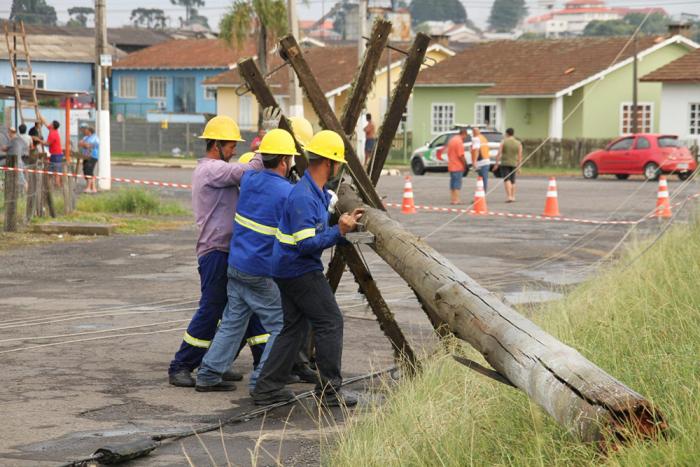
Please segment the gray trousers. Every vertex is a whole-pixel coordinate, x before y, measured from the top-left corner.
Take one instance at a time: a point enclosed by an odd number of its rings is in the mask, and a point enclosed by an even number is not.
[[[316,365],[322,381],[316,387],[317,391],[330,388],[337,389],[342,384],[341,367],[343,336],[343,319],[341,313],[329,284],[321,271],[315,271],[290,279],[275,279],[281,293],[284,321],[283,329],[275,340],[265,365],[258,379],[253,394],[263,395],[281,390],[287,381],[299,351],[304,344],[308,323],[313,331],[316,350]]]

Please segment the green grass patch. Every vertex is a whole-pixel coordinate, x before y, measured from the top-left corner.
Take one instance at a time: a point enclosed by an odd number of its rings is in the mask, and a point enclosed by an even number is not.
[[[700,247],[700,224],[675,227],[629,268],[625,269],[628,259],[643,250],[645,244],[633,245],[621,264],[606,270],[559,302],[548,304],[534,313],[534,320],[548,332],[575,348],[603,369],[652,401],[665,415],[670,425],[670,438],[653,442],[635,442],[605,457],[593,446],[580,443],[519,391],[491,381],[454,362],[446,348],[425,359],[425,370],[414,380],[404,380],[396,386],[382,388],[387,394],[387,400],[350,419],[345,430],[326,447],[324,464],[346,466],[580,465],[600,464],[632,466],[651,465],[700,465],[700,262],[697,258]],[[459,343],[465,350],[471,357],[476,353]]]
[[[135,188],[126,188],[92,195],[86,194],[80,195],[77,202],[77,211],[84,213],[136,214],[145,215],[153,215],[180,216],[188,214],[187,210],[179,203],[172,201],[165,201],[160,198],[157,193],[143,189]]]

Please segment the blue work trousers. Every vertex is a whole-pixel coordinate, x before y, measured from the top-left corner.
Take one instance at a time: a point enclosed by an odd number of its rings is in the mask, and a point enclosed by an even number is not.
[[[181,345],[169,367],[169,374],[184,370],[190,372],[199,366],[215,335],[224,310],[227,304],[227,267],[228,253],[220,251],[213,251],[202,256],[198,259],[201,290],[201,296],[198,309],[195,313],[186,331]],[[251,343],[261,341],[258,337],[267,334],[257,317],[253,317],[250,321],[244,339],[251,339]],[[259,343],[251,346],[255,366],[257,365],[265,347],[265,343]],[[239,352],[246,342],[244,340],[236,350]]]
[[[254,388],[259,374],[264,365],[276,337],[282,329],[284,321],[280,293],[278,287],[271,278],[249,275],[229,265],[227,290],[228,296],[228,304],[224,312],[221,323],[210,348],[204,357],[197,375],[197,384],[201,386],[215,385],[221,382],[221,376],[232,364],[236,356],[236,352],[242,341],[250,318],[257,316],[265,329],[269,332],[265,349],[258,364],[250,377],[249,386],[251,390]]]

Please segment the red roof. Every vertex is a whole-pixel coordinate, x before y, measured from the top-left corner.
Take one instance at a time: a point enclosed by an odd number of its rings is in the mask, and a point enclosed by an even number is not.
[[[113,69],[200,69],[227,68],[235,64],[240,57],[255,55],[255,45],[253,41],[246,43],[239,49],[230,48],[222,39],[184,39],[182,40],[172,40],[155,45],[130,54],[115,63]]]
[[[651,82],[684,83],[700,83],[700,48],[679,58],[656,70],[642,77],[640,81]]]
[[[603,38],[579,38],[552,40],[525,40],[488,42],[475,45],[421,72],[416,82],[420,85],[466,85],[485,86],[482,95],[552,95],[609,68],[613,64],[629,58],[633,52],[627,37],[607,37]],[[646,36],[639,39],[639,50],[647,49],[659,42],[660,38],[656,36]]]

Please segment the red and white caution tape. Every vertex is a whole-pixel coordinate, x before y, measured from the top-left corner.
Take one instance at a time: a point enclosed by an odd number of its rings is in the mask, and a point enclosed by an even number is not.
[[[135,184],[140,185],[156,186],[185,189],[191,189],[191,184],[186,184],[147,180],[142,180],[118,177],[110,177],[112,178],[104,177],[94,176],[92,177],[99,180],[102,179],[108,179],[114,182]],[[78,174],[74,174],[70,172],[62,173],[64,172],[57,172],[33,169],[25,169],[5,167],[0,167],[0,170],[5,171],[23,172],[30,173],[54,175],[65,176],[79,178],[83,178],[83,175]]]
[[[485,212],[478,212],[472,209],[464,209],[448,207],[442,207],[419,205],[415,205],[415,209],[420,210],[434,212],[457,213],[478,216],[485,216],[524,219],[530,219],[548,221],[571,222],[576,223],[600,225],[632,225],[640,223],[650,218],[655,217],[655,211],[636,220],[605,220],[585,219],[565,217],[551,217],[540,215],[500,212],[489,211]],[[700,197],[700,192],[687,197],[685,200],[673,204],[672,207],[677,207],[687,200],[698,198]],[[395,208],[400,208],[403,206],[399,203],[384,203],[386,207]]]

